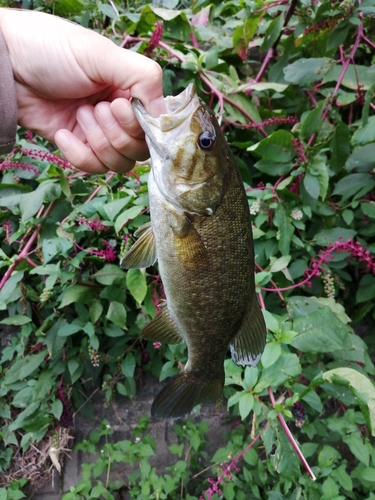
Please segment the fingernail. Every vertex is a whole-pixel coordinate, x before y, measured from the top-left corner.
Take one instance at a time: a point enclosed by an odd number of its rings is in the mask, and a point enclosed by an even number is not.
[[[77,115],[77,119],[82,127],[86,130],[91,130],[95,128],[98,124],[95,118],[91,109],[83,107],[78,110]]]
[[[61,130],[56,133],[55,140],[56,144],[61,151],[67,151],[71,148],[72,142],[70,134],[63,130]]]
[[[155,100],[150,102],[149,107],[148,105],[149,112],[153,117],[157,117],[161,115],[161,114],[165,114],[167,111],[164,99],[165,98],[161,96],[161,97]]]

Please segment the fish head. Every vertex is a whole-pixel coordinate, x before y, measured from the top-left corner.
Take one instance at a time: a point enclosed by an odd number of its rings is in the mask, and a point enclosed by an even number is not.
[[[209,216],[214,214],[220,204],[224,194],[228,152],[226,143],[215,116],[197,95],[194,85],[190,84],[183,92],[176,96],[169,96],[165,98],[167,113],[154,117],[149,115],[139,100],[133,98],[132,103],[135,114],[141,126],[144,130],[152,161],[152,174],[160,192],[174,207],[189,213]]]

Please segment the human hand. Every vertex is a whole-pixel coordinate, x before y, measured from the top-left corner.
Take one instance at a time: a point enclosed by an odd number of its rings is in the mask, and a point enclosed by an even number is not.
[[[105,173],[108,169],[118,172],[125,172],[131,169],[135,161],[147,159],[149,155],[142,131],[134,115],[129,99],[134,96],[140,99],[150,114],[157,116],[166,111],[162,93],[162,70],[157,63],[137,53],[118,47],[110,40],[92,31],[54,16],[35,11],[0,9],[0,27],[7,45],[13,69],[16,86],[19,125],[34,131],[46,139],[55,142],[67,160],[79,169],[92,173]]]

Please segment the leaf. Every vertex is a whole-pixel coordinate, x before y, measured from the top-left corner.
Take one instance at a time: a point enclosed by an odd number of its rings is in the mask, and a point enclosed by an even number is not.
[[[93,275],[93,276],[98,283],[108,286],[116,283],[120,284],[125,285],[126,281],[126,274],[128,274],[117,265],[113,264],[106,264],[102,269]]]
[[[100,300],[94,299],[90,305],[89,310],[89,317],[91,322],[95,325],[101,316],[103,311],[103,306]]]
[[[274,387],[278,387],[287,381],[289,378],[298,376],[301,372],[301,367],[298,356],[296,354],[283,351],[277,360],[272,366],[263,369],[260,379],[254,389],[254,393],[261,393],[262,391],[270,386]]]
[[[284,17],[280,12],[279,15],[272,20],[266,29],[263,41],[260,47],[260,52],[264,52],[271,48],[276,41],[279,37],[284,23]]]
[[[113,322],[115,325],[121,328],[125,328],[126,324],[126,318],[127,316],[126,311],[124,305],[120,304],[119,302],[113,301],[114,302],[110,302],[106,318]]]
[[[293,136],[291,133],[281,129],[274,132],[271,135],[254,145],[249,147],[248,150],[254,152],[259,156],[277,163],[287,163],[291,161],[295,153],[292,144]]]
[[[233,39],[233,44],[234,48],[243,60],[246,58],[247,51],[249,43],[255,34],[260,20],[262,19],[262,15],[257,16],[253,15],[245,18],[245,21],[241,25],[236,27],[232,35]]]
[[[63,292],[61,302],[59,308],[67,307],[66,306],[76,302],[85,304],[90,303],[95,293],[95,290],[88,286],[74,284],[69,287]]]
[[[279,230],[279,239],[278,244],[280,251],[282,255],[290,255],[290,248],[292,237],[294,233],[294,227],[290,221],[286,212],[282,204],[278,204],[275,215],[274,220],[274,224]]]
[[[146,280],[144,275],[140,269],[129,269],[127,273],[126,283],[127,287],[131,294],[138,303],[142,303],[147,293],[147,287]]]
[[[50,239],[43,239],[42,245],[42,249],[43,259],[44,265],[47,264],[58,255],[67,256],[69,250],[71,250],[73,246],[73,241],[67,238],[57,237]]]
[[[344,166],[350,154],[350,131],[348,126],[344,122],[339,122],[336,126],[335,132],[333,134],[329,145],[331,153],[330,164],[330,168],[337,174]]]
[[[319,353],[323,353],[335,351],[342,349],[352,349],[350,338],[351,329],[341,322],[333,312],[327,307],[322,307],[317,310],[305,315],[295,318],[293,322],[293,330],[299,334],[292,340],[291,345],[295,348],[303,352]]]
[[[106,213],[110,221],[113,221],[120,211],[130,202],[131,198],[130,196],[126,196],[126,197],[115,200],[105,204],[103,207],[104,212]]]
[[[371,116],[368,120],[366,125],[358,128],[354,133],[351,139],[352,146],[357,146],[355,145],[370,143],[375,141],[375,116]]]
[[[284,68],[284,77],[287,82],[296,84],[305,85],[321,80],[326,73],[337,63],[334,60],[326,57],[320,58],[302,58]]]
[[[371,381],[366,376],[351,368],[344,367],[340,368],[336,368],[323,373],[323,379],[333,383],[339,383],[340,385],[344,384],[344,386],[349,388],[357,400],[370,431],[373,436],[375,436],[375,387]]]
[[[32,321],[32,319],[26,316],[22,315],[14,315],[0,321],[0,324],[10,325],[19,326],[24,325]]]
[[[110,323],[106,325],[104,329],[105,334],[110,337],[119,337],[124,336],[125,333],[123,329],[115,325],[115,324]]]
[[[358,460],[367,466],[369,465],[369,451],[367,446],[363,443],[363,439],[357,434],[351,434],[348,436],[343,436],[343,442],[348,445],[351,452]]]
[[[254,403],[254,397],[251,393],[247,392],[243,393],[239,400],[239,412],[242,420],[244,420],[249,414],[253,407]]]
[[[272,273],[278,272],[287,267],[290,262],[292,256],[288,255],[284,255],[278,259],[274,259],[271,263],[269,270]]]
[[[129,220],[133,219],[137,216],[144,210],[144,206],[140,206],[136,205],[126,210],[117,217],[115,224],[115,230],[117,234],[122,228]]]
[[[135,369],[136,363],[134,355],[132,353],[128,353],[125,358],[122,362],[121,367],[122,373],[127,377],[133,377]]]
[[[341,240],[344,242],[352,239],[356,236],[356,231],[351,229],[347,229],[339,227],[332,229],[324,229],[315,234],[314,239],[315,243],[320,246],[328,246],[333,244]]]
[[[66,337],[74,334],[82,330],[82,326],[73,323],[69,324],[64,319],[61,323],[61,325],[58,330],[57,335],[60,337]]]
[[[325,105],[325,101],[320,101],[317,105],[313,107],[313,109],[304,113],[301,118],[301,137],[304,139],[309,139],[312,134],[317,132],[321,129],[322,125],[322,118],[323,106]]]
[[[47,354],[47,349],[44,349],[39,352],[35,354],[31,354],[26,356],[22,359],[17,360],[5,373],[5,384],[11,384],[19,380],[21,380],[27,377],[32,373],[43,363],[44,359]]]
[[[375,277],[369,274],[362,276],[356,295],[356,303],[360,303],[372,300],[375,296]]]
[[[373,189],[375,185],[375,182],[370,174],[364,173],[355,173],[348,175],[338,181],[335,186],[334,190],[332,194],[342,196],[342,200],[344,201],[354,196],[356,198],[364,196],[365,194]]]
[[[52,388],[54,384],[54,381],[49,370],[41,373],[37,380],[33,389],[34,397],[33,396],[34,401],[41,400],[45,398],[45,397]]]
[[[292,170],[294,166],[292,162],[282,163],[279,161],[274,161],[267,159],[262,159],[254,164],[256,169],[271,176],[280,176],[288,174]]]
[[[266,344],[264,351],[261,358],[262,364],[264,368],[267,368],[273,365],[281,355],[281,346],[279,343],[275,342],[270,342]]]
[[[375,168],[375,143],[373,143],[364,145],[355,149],[348,159],[345,164],[345,169],[348,171],[356,170],[360,172],[369,172]]]
[[[303,179],[303,184],[308,194],[315,200],[317,200],[319,196],[320,192],[320,188],[319,181],[317,177],[312,175],[310,172],[306,172]]]

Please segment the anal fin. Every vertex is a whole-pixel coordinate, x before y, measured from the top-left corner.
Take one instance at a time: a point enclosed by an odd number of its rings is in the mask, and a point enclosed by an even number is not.
[[[157,259],[155,240],[151,225],[152,224],[148,223],[140,227],[134,234],[140,237],[133,246],[132,246],[122,259],[120,263],[121,268],[129,269],[136,268],[144,268],[153,265]]]
[[[169,312],[167,305],[165,305],[160,313],[153,318],[142,330],[141,334],[145,339],[173,344],[178,344],[183,342],[184,340],[177,328]]]
[[[255,292],[253,298],[249,304],[248,308],[243,320],[240,328],[230,345],[231,354],[233,362],[239,365],[245,366],[247,365],[256,366],[260,359],[264,349],[266,341],[266,328],[262,312],[256,298]]]

